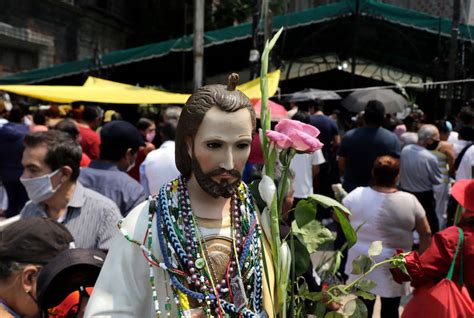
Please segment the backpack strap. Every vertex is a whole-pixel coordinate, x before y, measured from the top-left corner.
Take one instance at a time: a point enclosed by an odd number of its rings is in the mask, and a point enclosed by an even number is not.
[[[472,145],[472,143],[468,143],[461,151],[457,157],[454,164],[454,170],[456,171],[458,169],[464,155],[467,151]]]
[[[461,285],[463,284],[463,255],[464,239],[464,235],[463,230],[459,227],[457,227],[457,228],[459,232],[459,237],[453,260],[451,264],[450,268],[446,277],[448,280],[452,280],[452,278],[454,271],[457,256],[460,249],[461,249],[461,253],[460,257],[461,257],[459,269],[459,273],[458,284]]]

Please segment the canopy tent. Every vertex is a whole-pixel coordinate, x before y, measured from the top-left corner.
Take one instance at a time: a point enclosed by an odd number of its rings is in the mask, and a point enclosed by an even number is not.
[[[373,0],[346,0],[319,6],[307,10],[273,17],[272,24],[273,30],[278,30],[281,26],[288,30],[349,16],[355,13],[356,1],[360,1],[360,15],[365,16],[416,29],[438,34],[445,37],[450,36],[452,23],[450,19],[442,18]],[[0,83],[8,84],[23,83],[31,83],[80,74],[89,73],[94,70],[108,68],[163,57],[174,52],[180,52],[191,51],[193,47],[193,35],[189,35],[179,38],[128,49],[111,52],[101,55],[99,64],[94,57],[46,68],[9,75],[0,79]],[[206,32],[204,38],[206,48],[232,42],[252,38],[252,23],[244,23],[239,25]],[[474,27],[466,25],[459,25],[459,39],[472,42],[471,34],[474,34]]]
[[[61,103],[70,103],[78,101],[117,104],[184,104],[191,94],[186,94],[172,93],[149,88],[143,88],[136,86],[115,82],[93,77],[89,77],[86,81],[83,86],[61,86],[39,85],[0,85],[0,90],[31,97],[46,101]],[[252,99],[257,99],[261,98],[260,91],[260,77],[253,80],[242,84],[236,87]],[[280,69],[268,74],[269,97],[273,96],[277,92],[280,75]]]

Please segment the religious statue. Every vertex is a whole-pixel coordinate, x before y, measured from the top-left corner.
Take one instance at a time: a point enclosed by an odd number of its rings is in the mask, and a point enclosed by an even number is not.
[[[86,312],[86,317],[259,317],[274,316],[274,269],[267,238],[260,224],[259,216],[247,187],[240,179],[250,151],[250,146],[256,123],[255,112],[248,98],[236,88],[239,75],[231,73],[227,85],[208,85],[197,90],[188,100],[183,109],[178,123],[176,139],[176,164],[181,176],[162,187],[158,195],[141,204],[119,223],[123,236],[118,236],[110,250],[95,287]]]

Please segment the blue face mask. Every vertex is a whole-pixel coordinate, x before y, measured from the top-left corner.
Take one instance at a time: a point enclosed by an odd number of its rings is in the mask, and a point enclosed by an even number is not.
[[[61,170],[57,168],[57,170],[49,174],[35,178],[20,178],[20,182],[22,183],[25,188],[29,198],[32,202],[37,203],[42,202],[52,197],[60,186],[60,183],[54,190],[51,182],[51,178]]]

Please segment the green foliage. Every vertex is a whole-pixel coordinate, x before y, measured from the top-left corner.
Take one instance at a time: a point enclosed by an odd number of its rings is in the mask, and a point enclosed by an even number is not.
[[[377,297],[376,296],[368,292],[361,290],[359,290],[354,293],[355,295],[363,298],[367,300],[373,300]]]
[[[248,186],[250,192],[257,206],[260,211],[263,211],[266,205],[261,196],[258,189],[258,186],[260,182],[260,178],[259,180],[255,180],[251,182]]]
[[[381,241],[375,241],[370,244],[368,252],[369,257],[376,256],[380,255],[383,249]]]
[[[345,316],[350,316],[354,314],[356,310],[357,305],[356,300],[357,299],[353,299],[345,303],[343,308],[343,312]]]
[[[366,318],[368,317],[368,313],[367,308],[363,301],[359,300],[361,299],[357,299],[355,300],[356,304],[356,308],[354,312],[350,317],[351,318]]]
[[[364,255],[359,255],[353,260],[352,265],[352,270],[351,274],[358,275],[368,272],[373,263],[372,259]]]
[[[300,228],[295,220],[292,223],[292,230],[294,234],[306,247],[309,253],[314,253],[319,246],[327,242],[335,239],[335,238],[332,232],[324,226],[318,220],[312,220]]]
[[[324,318],[344,318],[344,316],[340,313],[335,311],[331,311],[325,314]]]
[[[295,271],[296,277],[303,275],[311,265],[311,260],[310,255],[307,249],[303,243],[301,243],[297,237],[294,237],[294,253],[292,259],[294,259],[295,265]]]
[[[313,200],[325,208],[339,208],[340,211],[342,211],[348,215],[352,214],[351,213],[347,208],[339,202],[329,197],[322,195],[317,194],[313,194],[308,197],[309,200]]]
[[[317,209],[315,205],[305,200],[301,200],[297,205],[295,211],[295,218],[296,222],[299,227],[302,227],[311,221],[315,219],[317,213]]]
[[[374,281],[370,280],[363,280],[359,282],[357,286],[362,290],[367,292],[371,290],[377,286],[377,285]]]
[[[331,198],[322,195],[314,194],[307,199],[312,200],[319,204],[325,208],[332,208],[341,226],[343,232],[347,241],[347,248],[352,247],[357,241],[357,234],[355,230],[354,230],[346,216],[351,214],[347,208],[337,201]]]

